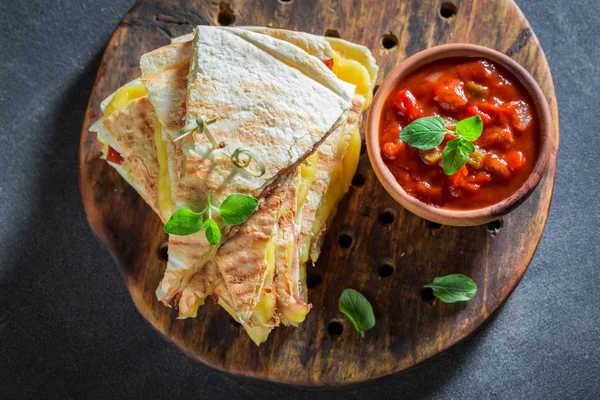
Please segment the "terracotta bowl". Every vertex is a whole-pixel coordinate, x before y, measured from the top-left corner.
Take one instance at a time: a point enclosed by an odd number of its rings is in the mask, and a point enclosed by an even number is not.
[[[420,52],[403,61],[388,76],[378,90],[375,96],[367,118],[366,139],[368,154],[373,168],[378,178],[389,194],[405,208],[423,218],[443,225],[460,226],[474,226],[488,223],[512,211],[532,193],[540,181],[547,167],[553,144],[553,136],[548,103],[540,88],[532,76],[520,65],[509,57],[493,49],[471,44],[448,44],[431,48]],[[519,189],[509,197],[495,204],[483,208],[464,211],[440,208],[422,202],[406,193],[383,161],[379,143],[379,128],[384,105],[387,99],[402,80],[414,71],[427,64],[442,59],[455,57],[469,57],[486,58],[502,66],[520,81],[531,97],[539,121],[540,151],[531,174]]]

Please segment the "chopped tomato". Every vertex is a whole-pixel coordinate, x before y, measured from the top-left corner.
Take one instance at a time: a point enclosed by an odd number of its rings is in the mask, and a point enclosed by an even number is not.
[[[124,162],[124,160],[120,153],[110,146],[108,146],[108,150],[106,158],[106,160],[112,163],[120,165]]]
[[[526,160],[522,153],[520,151],[512,150],[504,155],[504,159],[508,165],[508,166],[512,172],[517,172],[521,170],[525,166]]]
[[[466,109],[466,113],[468,117],[475,116],[480,116],[483,121],[484,126],[485,126],[490,123],[491,119],[491,116],[487,114],[482,111],[475,105],[468,105]]]
[[[484,160],[484,168],[490,173],[499,177],[507,178],[511,175],[508,165],[505,161],[494,154],[488,153]]]
[[[476,173],[476,174],[468,176],[466,179],[469,183],[478,185],[484,183],[490,182],[492,179],[491,175],[489,173],[482,171],[480,171]]]
[[[441,85],[436,88],[434,92],[434,99],[443,109],[450,111],[456,111],[462,108],[466,105],[468,100],[464,92],[463,83],[457,79],[452,79],[445,85]]]
[[[422,112],[421,108],[417,105],[416,100],[413,94],[408,90],[404,90],[399,92],[395,99],[394,103],[399,113],[407,119],[407,120],[412,121],[422,116]]]
[[[532,120],[532,116],[530,112],[527,103],[520,100],[516,101],[510,102],[503,106],[507,113],[513,128],[518,131],[521,132],[527,129]]]
[[[463,81],[480,81],[480,82],[488,80],[492,75],[495,69],[492,64],[484,60],[479,60],[473,62],[465,63],[461,65],[457,66],[457,73]]]
[[[382,138],[387,141],[393,141],[398,139],[401,131],[400,127],[396,124],[387,124],[383,132]]]
[[[496,146],[505,147],[513,143],[514,143],[514,137],[511,129],[507,126],[501,127],[497,126],[493,126],[489,128],[484,128],[481,137],[475,142],[479,145],[486,146]]]
[[[442,195],[442,188],[433,186],[426,182],[418,182],[416,186],[416,192],[421,196],[430,199],[440,198]]]
[[[383,152],[386,157],[390,159],[395,159],[395,158],[400,152],[403,148],[405,146],[404,143],[399,141],[400,140],[396,140],[394,141],[386,142],[383,146]]]
[[[465,182],[465,178],[468,174],[468,171],[465,165],[462,168],[458,170],[455,174],[449,177],[451,186],[455,187],[459,187],[463,185]]]
[[[323,63],[331,70],[333,68],[334,60],[332,57],[331,59],[323,60]]]

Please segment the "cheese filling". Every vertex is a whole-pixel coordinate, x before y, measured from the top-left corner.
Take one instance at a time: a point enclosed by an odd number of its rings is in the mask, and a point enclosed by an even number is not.
[[[174,210],[174,205],[172,200],[168,167],[168,158],[165,144],[162,139],[162,126],[158,119],[156,119],[155,124],[154,136],[157,153],[157,157],[159,166],[158,196],[158,200],[161,213],[164,219],[168,220],[171,216]]]

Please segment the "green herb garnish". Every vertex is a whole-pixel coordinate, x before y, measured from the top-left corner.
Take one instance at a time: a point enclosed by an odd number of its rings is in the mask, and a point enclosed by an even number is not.
[[[433,283],[423,286],[426,288],[431,288],[435,297],[436,297],[445,303],[452,303],[462,301],[467,301],[473,298],[477,291],[477,287],[473,280],[467,276],[462,274],[452,274],[434,278]]]
[[[251,196],[240,194],[234,194],[229,196],[224,200],[219,209],[220,215],[224,222],[230,225],[237,225],[243,223],[256,208],[258,203],[258,200]]]
[[[364,336],[364,332],[374,327],[376,322],[373,309],[370,303],[362,294],[355,290],[347,288],[343,291],[338,303],[339,310],[350,319],[356,330]]]
[[[444,171],[447,175],[453,175],[466,164],[469,158],[469,154],[475,152],[475,147],[472,142],[477,140],[481,135],[483,128],[483,121],[480,116],[475,116],[464,119],[457,123],[455,131],[447,129],[443,119],[438,116],[420,118],[414,121],[402,130],[400,136],[401,140],[411,146],[423,150],[430,150],[440,145],[444,138],[445,134],[451,134],[458,137],[448,142],[442,153],[442,164]]]
[[[219,226],[212,216],[213,212],[219,213],[224,223],[228,225],[238,225],[244,222],[254,211],[258,204],[258,200],[251,196],[240,194],[233,194],[227,197],[223,202],[219,208],[211,203],[211,194],[209,193],[207,206],[201,212],[195,212],[187,208],[181,208],[176,210],[164,227],[164,231],[170,234],[181,236],[191,235],[198,232],[204,228],[206,237],[209,243],[215,245],[219,243],[221,239],[221,232]],[[206,213],[207,218],[203,219]]]

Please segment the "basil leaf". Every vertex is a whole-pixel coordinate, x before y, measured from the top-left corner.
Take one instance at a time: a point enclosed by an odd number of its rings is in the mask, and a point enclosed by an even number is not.
[[[183,236],[194,234],[202,229],[202,214],[193,212],[193,211],[187,208],[180,208],[174,212],[169,221],[165,224],[164,229],[166,233]]]
[[[437,116],[426,117],[415,120],[401,131],[400,138],[402,141],[413,147],[423,150],[428,150],[436,147],[441,144],[444,138],[444,135],[449,132],[445,126],[444,121],[441,117]]]
[[[458,139],[448,142],[442,153],[442,164],[444,171],[446,175],[451,175],[455,174],[458,170],[464,166],[468,160],[468,153],[462,149],[459,143],[458,144],[459,139]],[[458,142],[455,144],[450,145],[453,142]]]
[[[468,153],[471,153],[475,151],[475,146],[469,141],[465,139],[459,139],[458,146],[464,151]]]
[[[455,149],[459,146],[460,140],[461,139],[455,139],[446,143],[446,148]]]
[[[255,210],[259,201],[251,196],[240,194],[232,194],[224,200],[219,209],[220,215],[224,222],[230,225],[238,225],[244,222]]]
[[[205,229],[205,235],[209,243],[213,245],[217,245],[221,239],[221,233],[219,228],[216,222],[211,217],[204,222],[203,226]]]
[[[452,303],[460,301],[467,301],[473,298],[477,291],[477,287],[473,280],[467,276],[462,274],[452,274],[441,277],[436,277],[432,283],[424,286],[426,288],[431,288],[435,297],[436,297],[445,303]]]
[[[362,294],[355,290],[347,288],[343,291],[338,303],[339,310],[349,318],[358,332],[362,333],[374,327],[376,322],[372,306],[366,298]]]
[[[483,127],[483,121],[481,117],[477,115],[477,116],[470,117],[462,120],[457,123],[455,132],[457,135],[470,141],[474,141],[478,139],[482,133]]]

